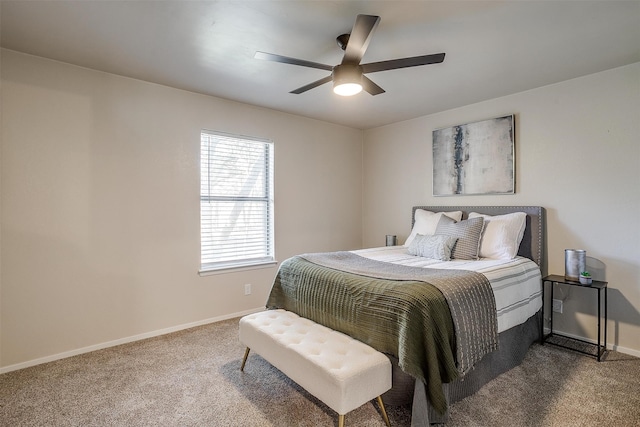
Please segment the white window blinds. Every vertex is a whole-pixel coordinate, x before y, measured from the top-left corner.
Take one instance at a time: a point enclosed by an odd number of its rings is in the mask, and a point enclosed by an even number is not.
[[[273,191],[273,143],[263,140],[212,132],[202,131],[201,136],[201,271],[244,266],[274,262]]]

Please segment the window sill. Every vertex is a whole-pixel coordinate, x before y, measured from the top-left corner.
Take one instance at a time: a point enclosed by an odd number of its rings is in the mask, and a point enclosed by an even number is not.
[[[199,270],[198,273],[200,277],[219,274],[224,274],[243,271],[259,269],[271,268],[279,263],[276,261],[268,261],[268,262],[248,264],[244,265],[228,266],[203,270]]]

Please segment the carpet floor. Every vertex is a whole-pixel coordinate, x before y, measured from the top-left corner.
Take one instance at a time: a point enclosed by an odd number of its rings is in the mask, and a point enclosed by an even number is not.
[[[244,427],[291,426],[338,426],[336,414],[256,354],[250,356],[243,373],[239,370],[244,348],[238,340],[238,318],[85,354],[0,375],[0,426],[240,426]],[[490,382],[477,393],[452,405],[448,426],[640,426],[640,359],[611,351],[600,364],[593,358],[553,346],[533,344],[522,364]],[[375,404],[369,403],[345,415],[346,426],[362,426],[381,427],[385,425]],[[392,426],[410,427],[410,407],[386,406]]]

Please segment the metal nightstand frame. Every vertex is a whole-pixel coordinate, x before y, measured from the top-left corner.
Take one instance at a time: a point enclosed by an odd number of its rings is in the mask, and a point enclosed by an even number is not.
[[[599,363],[606,350],[607,340],[607,296],[608,282],[593,280],[591,284],[587,285],[583,285],[578,281],[565,280],[564,276],[556,275],[550,275],[542,278],[542,294],[543,302],[541,328],[541,344],[547,343],[547,339],[555,335],[561,337],[591,345],[596,346],[596,354],[579,349],[552,342],[550,344],[565,348],[595,357],[596,357]],[[553,306],[554,284],[563,284],[571,286],[575,286],[587,289],[593,289],[597,290],[597,304],[598,318],[597,322],[598,332],[597,344],[584,340],[568,336],[553,332],[553,307],[551,307],[549,328],[551,333],[544,335],[545,291],[545,283],[550,282],[551,294],[551,305]],[[604,291],[604,341],[601,345],[601,332],[602,328],[601,321],[601,295]]]

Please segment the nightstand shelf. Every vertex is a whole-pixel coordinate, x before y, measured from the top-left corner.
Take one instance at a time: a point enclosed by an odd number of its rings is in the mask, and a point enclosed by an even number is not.
[[[541,344],[547,343],[583,353],[595,357],[599,362],[606,351],[607,335],[607,290],[608,282],[593,280],[591,284],[586,285],[582,284],[578,281],[567,280],[564,276],[556,275],[549,275],[542,279],[543,288],[542,290],[543,296],[543,316],[541,327]],[[551,298],[551,306],[553,306],[554,284],[561,284],[589,289],[593,289],[597,291],[597,306],[598,318],[597,322],[598,332],[597,344],[553,332],[553,308],[550,312],[550,334],[544,335],[545,293],[545,283],[550,282]],[[601,321],[601,312],[604,311],[604,327],[603,329]],[[604,310],[601,310],[602,302],[601,294],[604,294]],[[601,342],[601,332],[604,328],[604,340],[605,341]],[[586,349],[595,347],[595,353]],[[569,345],[573,343],[580,347]],[[553,339],[555,337],[560,339]]]

